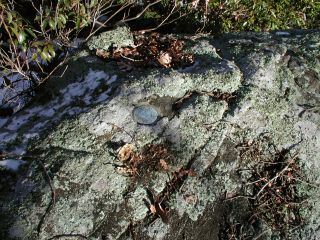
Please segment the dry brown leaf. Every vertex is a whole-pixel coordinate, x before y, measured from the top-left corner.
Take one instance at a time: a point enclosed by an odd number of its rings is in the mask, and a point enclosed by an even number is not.
[[[105,59],[110,57],[110,52],[106,51],[102,49],[97,49],[96,51],[96,55],[99,57],[105,58]]]
[[[163,170],[168,171],[169,169],[169,167],[167,163],[164,159],[160,159],[159,161],[160,165]]]
[[[181,169],[178,170],[174,172],[176,173],[174,173],[177,178],[182,178],[188,176],[193,177],[197,176],[197,174],[194,170],[190,169],[179,168]]]
[[[154,214],[158,213],[157,212],[155,205],[151,204],[149,208],[151,213]]]
[[[152,54],[157,54],[159,50],[158,50],[157,46],[150,46],[149,49],[150,50]]]
[[[180,40],[174,40],[174,42],[172,44],[172,50],[176,52],[177,53],[181,52],[183,48],[184,44],[184,42]]]
[[[129,160],[132,156],[134,152],[133,152],[135,148],[133,144],[126,143],[126,144],[119,149],[118,153],[118,157],[121,161],[125,161]]]
[[[139,154],[132,154],[132,155],[129,162],[132,167],[138,167],[139,163],[145,159],[142,158],[144,157]]]
[[[162,207],[161,204],[161,202],[160,204],[157,200],[154,205],[156,212],[156,214],[160,217],[163,222],[167,224],[169,219],[168,218],[167,214],[167,210]]]
[[[122,174],[127,174],[131,176],[133,176],[137,174],[138,172],[139,171],[135,168],[121,167],[119,167],[118,170],[119,173]]]
[[[160,64],[161,65],[167,68],[170,67],[171,61],[172,63],[172,58],[168,52],[163,52],[165,53],[161,53],[158,58],[159,59],[157,59]]]
[[[194,170],[190,169],[188,171],[188,176],[192,177],[196,177],[197,175],[197,174]]]

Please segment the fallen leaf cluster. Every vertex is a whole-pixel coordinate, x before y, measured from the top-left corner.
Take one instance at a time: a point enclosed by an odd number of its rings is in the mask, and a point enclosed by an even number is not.
[[[175,38],[167,36],[161,36],[157,33],[152,33],[149,35],[142,35],[136,36],[135,41],[135,47],[129,47],[113,48],[108,51],[101,49],[96,49],[96,55],[104,59],[109,60],[113,60],[117,61],[121,71],[129,71],[136,67],[154,67],[175,68],[189,66],[194,63],[194,56],[189,53],[183,53],[184,42]]]
[[[130,174],[130,176],[143,175],[150,172],[155,171],[168,171],[170,167],[168,162],[172,161],[173,157],[170,152],[164,144],[149,144],[143,147],[143,149],[139,152],[137,151],[135,145],[127,143],[118,150],[118,156],[119,160],[123,162],[124,167],[120,169],[122,173]]]
[[[126,174],[133,177],[137,176],[141,177],[146,176],[150,173],[156,171],[164,171],[170,174],[171,178],[167,183],[163,191],[156,195],[150,189],[146,189],[148,199],[143,199],[144,202],[149,212],[153,218],[151,222],[159,217],[164,223],[168,223],[168,218],[167,213],[169,209],[165,207],[165,203],[169,201],[171,196],[177,191],[178,191],[187,177],[193,177],[197,176],[197,173],[191,169],[189,169],[182,167],[176,170],[169,164],[173,161],[173,156],[164,144],[148,144],[143,147],[141,151],[138,151],[134,144],[127,143],[118,150],[118,159],[124,164],[119,169],[120,173]]]
[[[182,167],[175,169],[169,164],[173,161],[173,156],[166,146],[165,144],[148,144],[143,147],[141,151],[137,151],[135,144],[127,143],[118,150],[118,158],[124,165],[119,169],[120,173],[127,174],[130,176],[148,176],[148,174],[154,171],[164,171],[169,173],[173,177],[167,182],[163,191],[156,195],[150,189],[146,189],[148,198],[143,200],[147,207],[149,212],[153,217],[153,222],[156,218],[160,217],[164,223],[168,222],[167,212],[170,210],[164,206],[169,201],[171,196],[178,191],[187,177],[194,177],[198,174],[193,170]]]

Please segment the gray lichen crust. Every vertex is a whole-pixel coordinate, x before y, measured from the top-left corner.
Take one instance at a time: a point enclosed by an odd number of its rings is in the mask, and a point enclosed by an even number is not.
[[[88,46],[90,50],[94,50],[101,49],[107,51],[108,51],[111,46],[116,47],[121,47],[134,46],[134,42],[132,33],[131,33],[129,28],[124,26],[120,27],[120,26],[115,29],[110,31],[104,32],[98,35],[93,37],[88,41],[87,46]]]
[[[291,32],[287,35],[272,33],[241,33],[224,35],[219,38],[203,37],[187,40],[187,46],[195,55],[196,62],[193,66],[181,69],[137,69],[125,74],[115,70],[115,64],[102,62],[83,50],[72,59],[72,69],[66,76],[67,85],[54,91],[54,96],[44,104],[31,106],[3,123],[0,134],[4,140],[0,145],[1,150],[7,151],[16,150],[18,146],[28,146],[24,159],[28,162],[15,177],[13,189],[2,188],[5,193],[0,198],[0,239],[48,239],[56,237],[99,239],[157,239],[162,240],[179,239],[229,239],[231,233],[238,234],[235,226],[242,226],[248,237],[266,239],[299,239],[316,239],[319,235],[320,209],[319,200],[320,166],[320,119],[319,115],[320,93],[320,48],[316,47],[320,40],[320,32]],[[301,196],[307,196],[308,205],[299,211],[306,224],[298,229],[287,229],[285,237],[262,222],[251,224],[252,216],[250,200],[239,196],[244,187],[249,185],[250,174],[246,169],[249,163],[239,146],[250,146],[258,139],[268,139],[263,147],[269,158],[282,149],[290,149],[289,155],[298,154],[301,171],[306,175],[296,189]],[[88,43],[91,49],[101,48],[107,50],[115,37],[120,39],[120,46],[133,44],[131,34],[122,28],[102,34]],[[148,125],[142,124],[133,117],[132,111],[140,105],[151,106],[158,113],[157,120]]]

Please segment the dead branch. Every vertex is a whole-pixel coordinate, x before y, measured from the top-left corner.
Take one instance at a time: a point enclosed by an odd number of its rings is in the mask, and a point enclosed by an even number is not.
[[[139,13],[135,16],[130,18],[124,19],[120,22],[126,22],[138,19],[139,18],[152,6],[162,1],[160,0],[156,0],[155,2],[151,3],[150,3]]]
[[[123,5],[106,20],[102,23],[99,23],[99,21],[95,20],[95,22],[98,22],[100,26],[95,29],[95,30],[90,32],[90,34],[86,37],[85,41],[88,41],[89,37],[90,38],[98,32],[102,27],[106,27],[106,24],[110,21],[122,11],[131,5],[135,3],[127,3]],[[93,26],[94,28],[94,25]]]
[[[171,10],[170,12],[162,21],[157,27],[145,30],[141,30],[140,32],[149,32],[154,31],[164,25],[164,24],[173,14],[177,7],[177,1],[175,0],[174,5]]]
[[[265,188],[271,184],[285,172],[286,172],[292,163],[298,158],[298,154],[296,154],[282,170],[276,174],[276,176],[269,180],[260,190],[255,196],[256,199],[261,193],[262,193]]]

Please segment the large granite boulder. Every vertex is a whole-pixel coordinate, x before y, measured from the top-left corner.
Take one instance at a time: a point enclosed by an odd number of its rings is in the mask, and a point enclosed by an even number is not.
[[[320,116],[320,31],[294,31],[287,32],[226,34],[219,37],[206,36],[194,37],[184,36],[187,51],[194,54],[195,64],[177,69],[148,67],[136,68],[130,71],[120,71],[116,63],[101,60],[88,50],[80,51],[68,61],[68,67],[62,78],[52,77],[32,105],[10,117],[0,119],[0,149],[2,153],[0,189],[0,239],[204,239],[320,239],[320,233],[320,159]],[[111,38],[105,33],[91,42],[90,49],[104,48],[104,38]],[[112,32],[112,36],[131,37],[125,29],[125,34]],[[17,172],[11,170],[22,164]]]

